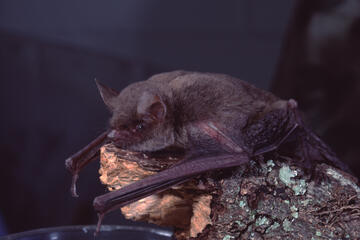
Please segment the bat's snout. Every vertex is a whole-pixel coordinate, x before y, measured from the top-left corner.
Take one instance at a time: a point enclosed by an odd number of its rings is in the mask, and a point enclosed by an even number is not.
[[[107,135],[108,139],[109,139],[114,142],[116,142],[120,140],[123,140],[129,137],[129,133],[127,131],[111,130]]]
[[[124,143],[128,143],[131,138],[131,133],[130,135],[129,131],[121,130],[117,130],[113,129],[107,134],[107,138],[112,142],[113,142],[115,146],[119,147],[123,147],[124,145]]]

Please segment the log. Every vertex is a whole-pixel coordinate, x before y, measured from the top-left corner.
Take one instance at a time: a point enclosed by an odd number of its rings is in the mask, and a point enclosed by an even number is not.
[[[248,165],[226,170],[207,173],[190,181],[154,195],[145,198],[122,208],[122,212],[127,219],[150,222],[162,226],[170,226],[175,229],[174,234],[174,239],[221,239],[225,240],[236,239],[360,239],[360,188],[357,179],[349,174],[325,164],[319,164],[316,169],[322,178],[312,179],[303,170],[291,164],[289,159],[278,156],[271,159],[257,158]],[[111,191],[115,190],[160,171],[138,163],[135,158],[147,158],[141,153],[125,151],[108,144],[101,148],[101,155],[100,180]],[[148,158],[149,162],[154,160]]]

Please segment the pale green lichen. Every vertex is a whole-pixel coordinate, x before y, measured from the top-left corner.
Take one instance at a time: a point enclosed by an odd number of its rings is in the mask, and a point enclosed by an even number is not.
[[[306,184],[305,180],[302,179],[298,180],[293,180],[292,178],[296,176],[297,176],[298,172],[295,170],[291,170],[289,166],[283,166],[279,171],[279,178],[285,185],[293,190],[295,195],[302,195],[306,193],[307,184]]]
[[[306,190],[307,185],[305,181],[306,180],[300,179],[298,182],[297,180],[297,184],[292,187],[293,192],[294,190],[295,195],[303,195],[305,194],[307,189]]]
[[[268,218],[264,216],[265,217],[260,217],[256,219],[255,225],[258,226],[264,225],[268,225],[270,222]]]
[[[360,188],[353,182],[346,178],[338,172],[332,169],[333,168],[328,168],[326,172],[326,173],[339,181],[342,186],[350,186],[355,190],[358,195],[359,198],[360,196]]]
[[[272,167],[276,166],[275,165],[274,161],[272,160],[268,160],[266,164],[268,165],[266,166]]]
[[[240,201],[239,202],[239,207],[242,208],[246,207],[247,203],[246,201],[242,200]]]
[[[289,186],[294,183],[295,183],[295,181],[291,179],[297,175],[297,171],[294,171],[289,168],[289,166],[283,166],[279,171],[279,177],[282,182],[287,186]]]
[[[294,212],[292,213],[291,214],[293,218],[298,218],[299,214],[298,212]]]
[[[236,191],[235,189],[236,194],[240,194],[239,193],[241,189],[240,186],[236,186]]]
[[[284,231],[291,231],[291,227],[289,226],[291,226],[291,222],[287,219],[286,218],[283,222],[282,226],[283,226]]]
[[[281,225],[277,222],[275,222],[268,228],[267,228],[266,232],[267,234],[276,229]]]
[[[256,212],[254,209],[252,212],[251,210],[251,213],[249,215],[249,219],[250,221],[254,221],[255,220]]]
[[[235,223],[241,228],[245,226],[247,225],[238,220],[236,220]]]
[[[321,231],[317,230],[316,229],[316,234],[315,232],[316,236],[320,236],[319,237],[322,235]]]
[[[290,210],[293,212],[298,211],[298,208],[294,205],[290,207]]]
[[[225,236],[224,236],[223,240],[229,240],[235,238],[233,236],[227,235]]]
[[[304,199],[306,200],[302,200],[301,203],[302,205],[306,207],[309,203],[311,201],[308,199]]]
[[[294,218],[298,218],[299,214],[298,213],[298,208],[294,205],[290,207],[290,209],[292,213],[291,214]]]
[[[223,239],[223,240],[227,240],[234,239],[234,237],[229,235],[226,235]]]
[[[268,160],[266,164],[268,168],[268,172],[271,172],[273,168],[275,165],[273,161],[274,160]]]

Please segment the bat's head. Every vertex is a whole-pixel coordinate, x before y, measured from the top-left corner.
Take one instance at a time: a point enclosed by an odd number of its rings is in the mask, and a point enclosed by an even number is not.
[[[109,108],[113,115],[110,120],[110,124],[111,132],[108,134],[108,138],[113,141],[116,146],[120,148],[136,151],[156,151],[161,150],[173,144],[175,140],[174,131],[168,98],[160,89],[148,82],[140,82],[130,85],[121,91],[120,93],[96,81],[97,85],[105,105]]]

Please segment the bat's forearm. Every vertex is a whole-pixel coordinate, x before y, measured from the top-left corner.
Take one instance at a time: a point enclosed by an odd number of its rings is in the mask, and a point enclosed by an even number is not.
[[[192,159],[188,159],[168,169],[162,171],[156,174],[126,186],[116,191],[107,193],[94,199],[94,207],[97,212],[99,217],[98,219],[97,232],[98,232],[103,218],[105,214],[153,194],[158,193],[178,184],[185,182],[193,177],[212,170],[221,169],[232,167],[239,166],[249,161],[249,156],[243,152],[244,153],[231,154],[209,157],[204,157]]]
[[[200,122],[195,125],[204,133],[210,137],[218,142],[222,147],[222,148],[228,152],[233,153],[240,153],[244,151],[245,150],[236,143],[221,130],[214,122],[209,121],[207,122]]]
[[[102,145],[103,145],[107,138],[109,131],[106,131],[100,135],[89,144],[71,156],[67,159],[65,164],[67,169],[72,172],[76,172],[87,164],[89,159],[97,153]]]
[[[151,176],[124,187],[117,191],[110,192],[94,199],[94,208],[100,213],[106,213],[112,210],[123,206],[155,193],[162,191],[187,180],[190,178],[211,170],[221,169],[230,167],[239,166],[249,161],[248,155],[244,153],[239,154],[231,154],[204,158],[190,159],[182,163],[158,173],[158,174]]]

